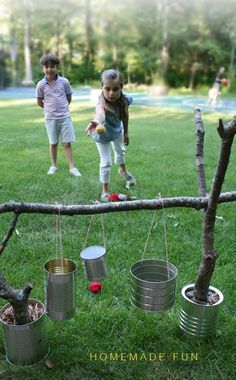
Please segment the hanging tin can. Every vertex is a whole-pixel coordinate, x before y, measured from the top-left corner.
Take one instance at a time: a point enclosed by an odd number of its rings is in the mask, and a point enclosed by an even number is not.
[[[103,279],[107,277],[108,275],[108,271],[106,257],[106,248],[102,246],[98,246],[94,246],[86,247],[81,251],[80,256],[83,262],[85,274],[88,281],[98,281]]]
[[[174,265],[164,260],[149,259],[147,260],[142,260],[133,264],[130,270],[131,274],[131,303],[138,308],[145,311],[154,312],[158,312],[165,311],[172,307],[175,301],[177,269]]]
[[[45,286],[45,300],[48,317],[53,320],[57,320],[59,321],[71,319],[75,316],[76,304],[76,277],[77,265],[71,260],[62,258],[64,259],[54,259],[50,260],[45,264],[44,268],[46,273]]]

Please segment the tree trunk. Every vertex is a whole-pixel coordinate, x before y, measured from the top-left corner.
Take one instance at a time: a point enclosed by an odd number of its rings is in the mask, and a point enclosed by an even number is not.
[[[203,254],[193,293],[195,301],[207,302],[208,296],[208,290],[210,285],[210,281],[215,267],[216,260],[218,255],[214,247],[214,229],[217,206],[221,191],[228,165],[231,152],[231,148],[236,130],[236,118],[234,120],[225,125],[223,123],[221,119],[219,122],[218,132],[221,138],[221,149],[213,182],[208,204],[203,221],[202,236],[202,248]]]
[[[22,3],[22,8],[24,24],[24,50],[25,70],[25,76],[23,81],[22,82],[23,85],[33,85],[33,81],[31,59],[31,49],[30,45],[31,41],[30,30],[29,17],[29,13],[27,9],[28,8],[25,0],[23,0]]]
[[[86,1],[85,16],[85,43],[84,54],[84,58],[86,73],[86,79],[90,79],[90,69],[94,54],[93,41],[93,33],[91,17],[91,2],[92,1],[88,0]]]
[[[29,322],[28,313],[27,308],[28,310],[28,300],[30,293],[32,289],[32,285],[30,284],[29,284],[23,289],[18,290],[7,284],[7,283],[3,276],[0,273],[0,297],[6,300],[12,305],[15,321],[15,323],[21,325],[25,324]]]
[[[196,165],[199,195],[203,197],[206,196],[207,191],[206,186],[205,174],[204,161],[204,136],[205,134],[200,109],[196,108],[194,112],[194,116],[196,131]]]
[[[193,91],[194,89],[194,85],[196,73],[197,71],[193,64],[190,70],[190,77],[189,86],[189,90]]]
[[[234,73],[235,70],[234,69],[235,64],[234,63],[235,59],[236,41],[236,36],[234,32],[232,33],[231,31],[231,38],[232,42],[231,53],[230,59],[229,72],[229,77],[230,81],[228,83],[228,89],[230,89],[232,82],[234,79],[235,74]]]
[[[162,45],[160,54],[161,58],[161,66],[158,73],[160,77],[162,83],[164,83],[167,69],[169,61],[168,33],[169,21],[169,16],[170,8],[169,1],[167,0],[161,0],[163,1],[159,3],[157,7],[157,11],[162,13]]]
[[[14,14],[12,14],[10,19],[10,23],[11,27],[10,26],[11,33],[11,37],[10,54],[12,65],[12,84],[14,87],[18,86],[20,81],[19,80],[18,60],[18,48],[17,37],[15,27],[16,19]]]

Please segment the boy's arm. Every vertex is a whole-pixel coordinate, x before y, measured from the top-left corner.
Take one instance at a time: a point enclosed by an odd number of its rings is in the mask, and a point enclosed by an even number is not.
[[[68,94],[70,95],[66,95],[68,103],[68,106],[71,102],[72,98],[72,94]]]
[[[44,108],[44,102],[42,98],[37,98],[37,102],[38,106],[41,106],[39,107]]]
[[[40,85],[41,82],[38,82],[36,87],[36,91],[37,105],[41,107],[42,108],[44,108],[44,95],[43,86]]]

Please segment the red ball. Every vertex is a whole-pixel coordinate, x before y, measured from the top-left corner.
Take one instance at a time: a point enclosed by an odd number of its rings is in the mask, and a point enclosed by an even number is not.
[[[101,283],[96,282],[92,282],[89,286],[90,287],[88,287],[91,293],[100,293],[101,291],[102,286]]]

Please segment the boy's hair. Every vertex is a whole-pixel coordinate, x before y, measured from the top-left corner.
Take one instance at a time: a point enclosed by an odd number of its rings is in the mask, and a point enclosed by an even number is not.
[[[102,91],[100,98],[101,103],[105,111],[112,112],[110,113],[117,114],[117,112],[120,119],[121,119],[124,125],[128,125],[128,108],[125,96],[122,92],[120,98],[116,101],[116,106],[118,105],[118,113],[117,111],[117,107],[110,103],[107,100],[104,96],[103,92]],[[115,69],[108,69],[104,71],[103,70],[101,77],[101,85],[103,86],[105,80],[111,80],[118,81],[122,90],[124,82],[123,78],[119,70]]]
[[[59,66],[60,62],[59,58],[55,55],[51,53],[47,53],[49,54],[45,54],[41,57],[40,62],[41,66],[47,66],[49,64],[55,65]]]

